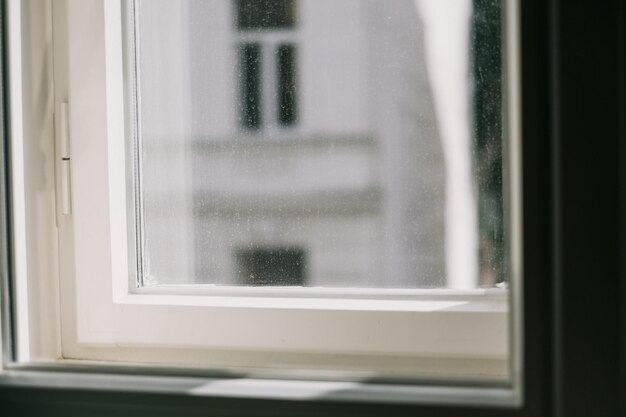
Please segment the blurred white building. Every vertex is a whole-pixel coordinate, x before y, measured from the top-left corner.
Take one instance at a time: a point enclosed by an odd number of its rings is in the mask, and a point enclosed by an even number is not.
[[[139,1],[138,57],[140,62],[139,87],[144,217],[145,268],[152,280],[161,283],[208,283],[224,285],[295,285],[341,287],[429,287],[445,285],[444,215],[446,186],[444,157],[426,68],[423,34],[414,0],[192,0],[176,2],[169,0]]]

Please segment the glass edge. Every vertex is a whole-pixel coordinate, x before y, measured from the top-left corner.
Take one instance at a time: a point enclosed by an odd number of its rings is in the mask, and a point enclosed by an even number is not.
[[[520,37],[520,0],[502,0],[503,4],[502,32],[503,36],[503,52],[502,56],[503,80],[503,132],[504,138],[503,143],[504,173],[503,190],[505,209],[505,231],[508,236],[505,240],[510,284],[509,304],[510,372],[512,390],[519,403],[523,403],[524,397],[523,386],[524,382],[523,367],[524,348],[523,337],[523,306],[524,294],[523,253],[522,201],[521,92]]]
[[[126,159],[126,195],[127,219],[128,263],[128,288],[130,292],[137,288],[142,286],[143,266],[143,259],[141,246],[143,233],[141,184],[140,169],[141,147],[138,85],[139,81],[136,63],[138,59],[137,43],[136,10],[138,5],[136,0],[121,1],[122,40],[124,92],[125,136],[126,155],[132,156]]]
[[[2,123],[0,154],[0,163],[2,167],[0,175],[0,275],[0,306],[1,332],[0,336],[2,357],[2,369],[16,362],[17,352],[15,326],[14,285],[13,281],[14,277],[12,261],[12,209],[10,143],[11,122],[10,115],[9,52],[9,7],[18,7],[18,3],[8,0],[0,3],[0,67],[2,83],[0,94],[2,98],[0,105],[0,119]]]

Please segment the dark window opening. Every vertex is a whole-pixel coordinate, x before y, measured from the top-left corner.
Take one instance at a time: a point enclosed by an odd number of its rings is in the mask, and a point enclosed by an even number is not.
[[[261,125],[261,47],[259,43],[248,43],[240,45],[240,67],[242,80],[241,85],[241,89],[240,112],[241,110],[240,121],[243,128],[250,129],[258,129]]]
[[[471,33],[471,61],[474,85],[473,106],[474,167],[478,190],[478,200],[480,244],[480,286],[490,287],[505,280],[507,275],[504,227],[503,170],[503,134],[502,115],[506,112],[503,108],[502,81],[502,3],[497,0],[473,0],[473,21]]]
[[[300,248],[286,247],[279,247],[269,248],[242,249],[238,251],[236,255],[239,278],[241,285],[252,286],[302,286],[306,285],[306,251]]]
[[[293,125],[296,121],[297,116],[296,99],[296,47],[292,44],[282,44],[277,48],[278,72],[278,121],[281,125],[288,126]]]
[[[295,0],[237,0],[237,25],[240,30],[253,29],[292,28],[295,24]]]

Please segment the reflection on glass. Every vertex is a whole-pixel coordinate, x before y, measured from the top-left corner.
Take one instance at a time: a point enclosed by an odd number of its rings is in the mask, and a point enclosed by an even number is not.
[[[140,192],[143,204],[139,222],[143,284],[211,284],[215,285],[406,288],[461,288],[490,287],[504,279],[500,40],[499,2],[487,0],[442,2],[422,0],[191,0],[183,2],[138,0],[133,30],[137,34],[131,58],[136,65],[137,131],[141,138]]]

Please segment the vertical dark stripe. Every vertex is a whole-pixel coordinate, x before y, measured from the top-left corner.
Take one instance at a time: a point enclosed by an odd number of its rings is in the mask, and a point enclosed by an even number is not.
[[[620,220],[620,245],[619,249],[621,298],[620,302],[621,316],[619,321],[620,345],[621,376],[619,392],[621,399],[621,416],[626,417],[626,372],[626,5],[623,1],[619,3],[616,19],[618,26],[619,37],[617,50],[622,52],[618,55],[618,74],[622,74],[619,80],[619,106],[618,113],[620,118],[619,123],[619,129],[620,159],[619,163],[620,173],[620,181],[619,188],[621,197],[619,211],[621,215]]]
[[[16,335],[16,330],[14,326],[15,314],[15,306],[13,298],[15,294],[13,278],[14,272],[11,253],[12,249],[12,217],[10,177],[11,176],[10,145],[9,91],[8,52],[8,22],[7,17],[8,2],[4,1],[0,3],[0,67],[2,83],[0,90],[1,99],[0,104],[0,122],[2,126],[0,153],[0,165],[2,166],[0,188],[0,301],[2,321],[0,338],[2,342],[3,356],[0,361],[5,365],[15,360],[17,356]]]
[[[278,121],[280,125],[287,126],[294,125],[297,119],[297,102],[296,79],[296,47],[292,44],[283,44],[278,47],[277,53],[278,65]]]
[[[553,292],[554,288],[553,264],[555,231],[553,210],[555,185],[552,181],[554,158],[552,145],[551,114],[552,81],[551,40],[555,29],[550,19],[550,1],[538,0],[519,1],[520,44],[521,96],[522,169],[523,261],[523,344],[524,406],[520,415],[528,417],[553,417],[553,398],[557,381],[553,372],[553,345],[554,341]],[[513,6],[513,1],[504,5],[504,10]]]
[[[508,279],[505,262],[505,246],[503,180],[502,81],[502,2],[498,0],[474,0],[471,33],[471,61],[474,87],[473,106],[473,137],[474,170],[478,189],[478,216],[480,239],[480,286],[490,286]]]
[[[257,130],[262,124],[261,113],[261,48],[259,43],[247,43],[240,46],[241,88],[241,100],[240,104],[241,112],[241,126],[246,129]]]
[[[619,412],[619,398],[625,394],[619,391],[619,339],[624,329],[619,329],[619,216],[619,83],[619,35],[617,18],[621,0],[610,0],[594,3],[557,0],[552,3],[554,40],[552,54],[554,60],[552,120],[554,124],[553,137],[555,145],[555,251],[554,262],[555,296],[554,300],[555,336],[555,417],[617,416]]]

